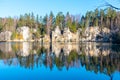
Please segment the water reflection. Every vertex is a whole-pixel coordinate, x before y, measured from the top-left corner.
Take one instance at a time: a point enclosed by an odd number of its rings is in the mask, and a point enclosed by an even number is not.
[[[58,69],[58,70],[62,70],[64,66],[67,70],[68,70],[73,67],[80,68],[80,66],[85,66],[86,70],[90,71],[94,71],[96,73],[100,72],[105,74],[110,75],[116,71],[120,72],[120,46],[118,45],[114,45],[107,43],[85,43],[75,44],[77,43],[71,44],[73,43],[64,44],[56,43],[51,45],[47,44],[42,45],[39,43],[19,42],[21,43],[9,43],[5,42],[7,43],[0,43],[0,60],[3,60],[4,64],[9,65],[11,65],[23,67],[29,69],[34,69],[35,66],[39,68],[40,66],[45,65],[43,66],[48,67],[52,70],[55,65]]]

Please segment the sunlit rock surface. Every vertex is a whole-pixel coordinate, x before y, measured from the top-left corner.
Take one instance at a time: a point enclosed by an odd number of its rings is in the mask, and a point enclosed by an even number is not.
[[[43,43],[50,42],[64,42],[62,43],[69,42],[78,42],[80,41],[85,42],[83,41],[87,42],[91,41],[92,43],[92,41],[101,42],[109,42],[114,40],[115,41],[113,37],[117,37],[118,36],[113,36],[118,33],[119,33],[119,29],[117,28],[112,29],[110,30],[111,29],[104,27],[105,28],[101,28],[97,26],[91,27],[93,26],[89,27],[86,27],[86,28],[82,30],[83,29],[79,28],[78,29],[77,31],[73,33],[74,32],[71,32],[69,28],[64,28],[62,31],[58,25],[51,33],[50,31],[50,35],[48,35],[46,34],[41,36],[40,34],[39,37],[40,35],[39,39],[36,40],[41,41],[45,42]],[[17,34],[18,34],[16,39],[14,40],[28,41],[33,40],[33,34],[31,33],[31,29],[29,27],[25,26],[17,28]],[[1,32],[0,35],[1,39],[0,37],[0,41],[9,41],[11,40],[12,32],[8,31],[4,31],[6,32]],[[32,29],[32,30],[34,34],[37,30],[36,29]],[[18,38],[18,36],[20,37],[22,38]]]
[[[99,41],[106,42],[111,40],[111,34],[110,29],[106,28],[103,28],[101,31],[101,28],[96,26],[97,27],[88,27],[84,29],[86,30],[82,32],[82,36],[80,37],[80,41]]]
[[[55,41],[59,41],[61,36],[61,32],[59,26],[57,26],[53,32],[52,30],[52,41],[54,42]]]
[[[0,41],[4,41],[11,40],[11,38],[12,32],[10,31],[3,31],[5,32],[1,32],[0,35]]]
[[[79,28],[76,33],[72,33],[69,29],[70,28],[64,28],[63,33],[61,33],[61,30],[60,30],[58,25],[55,29],[55,31],[52,31],[52,41],[55,42],[53,41],[60,42],[74,42],[78,41],[76,42],[81,41],[101,41],[106,42],[111,40],[111,34],[110,29],[106,28],[103,28],[101,31],[101,28],[97,26],[93,27],[88,27],[84,29],[86,30],[82,31],[83,30]]]
[[[20,27],[16,30],[23,35],[23,40],[27,41],[28,40],[31,38],[31,35],[29,27],[26,26]]]
[[[53,41],[60,42],[65,42],[76,41],[77,40],[77,36],[76,33],[72,33],[69,29],[70,28],[65,28],[63,29],[65,30],[61,31],[58,25],[53,32],[52,30],[52,41],[55,42]]]
[[[44,35],[43,41],[44,43],[49,42],[50,42],[50,36],[48,35]]]

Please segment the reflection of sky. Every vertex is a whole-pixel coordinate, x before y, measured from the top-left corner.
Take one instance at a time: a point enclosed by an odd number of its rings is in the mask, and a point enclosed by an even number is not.
[[[46,68],[46,67],[42,65],[40,68],[40,65],[37,69],[37,67],[34,67],[33,71],[32,69],[26,69],[22,67],[17,66],[13,66],[9,67],[5,65],[4,65],[2,61],[0,61],[0,79],[3,80],[8,80],[8,79],[12,80],[10,79],[14,80],[12,79],[17,80],[109,80],[110,78],[110,77],[102,73],[97,73],[97,74],[92,71],[88,71],[85,69],[86,68],[81,66],[78,68],[69,68],[69,70],[68,70],[64,67],[61,71],[57,69],[57,68],[55,65],[51,71],[50,68]],[[113,72],[113,76],[112,74],[114,80],[116,80],[120,78],[120,72],[115,72],[114,74]]]
[[[112,76],[113,76],[113,80],[117,80],[120,79],[120,72],[116,71],[115,71]]]

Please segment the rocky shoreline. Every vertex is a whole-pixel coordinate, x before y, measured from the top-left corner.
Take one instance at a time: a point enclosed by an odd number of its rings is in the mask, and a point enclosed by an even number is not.
[[[83,30],[79,28],[75,33],[71,32],[69,28],[63,28],[65,29],[61,32],[62,31],[58,28],[60,27],[58,26],[52,31],[50,35],[52,36],[48,36],[46,33],[43,37],[40,37],[41,35],[37,38],[34,38],[33,40],[33,34],[31,33],[29,28],[25,26],[18,28],[16,34],[18,35],[13,35],[14,33],[9,31],[1,32],[0,35],[1,39],[0,37],[0,42],[34,42],[36,41],[40,42],[40,41],[44,43],[47,42],[59,42],[63,43],[70,42],[110,42],[114,41],[112,39],[113,35],[111,35],[116,33],[120,31],[117,29],[115,30],[111,30],[107,28],[104,28],[103,27],[102,32],[100,28],[96,26],[97,27],[87,27],[83,32]],[[14,37],[14,38],[11,37],[15,36]]]

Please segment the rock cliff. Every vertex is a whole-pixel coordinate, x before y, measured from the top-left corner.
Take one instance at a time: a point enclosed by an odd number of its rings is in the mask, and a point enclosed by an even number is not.
[[[1,32],[0,35],[0,41],[6,41],[11,39],[12,32],[10,31],[3,31],[5,32]]]

